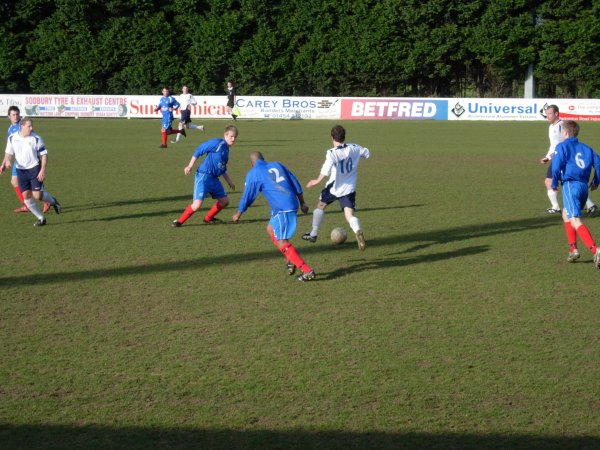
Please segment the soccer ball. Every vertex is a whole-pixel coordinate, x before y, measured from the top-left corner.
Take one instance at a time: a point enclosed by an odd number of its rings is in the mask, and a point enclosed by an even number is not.
[[[344,228],[338,227],[332,230],[330,235],[331,239],[334,244],[339,245],[345,242],[347,238],[347,234]]]

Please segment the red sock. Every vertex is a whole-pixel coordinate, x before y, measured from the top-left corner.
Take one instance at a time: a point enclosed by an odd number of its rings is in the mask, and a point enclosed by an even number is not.
[[[577,233],[584,244],[587,247],[594,253],[596,252],[596,245],[588,229],[585,225],[582,224],[577,230]]]
[[[312,270],[303,260],[299,255],[297,251],[291,243],[286,243],[280,250],[289,262],[293,263],[297,268],[301,269],[303,273],[307,273]]]
[[[162,144],[166,146],[167,144],[167,133],[168,132],[164,131],[162,133],[161,131]]]
[[[189,205],[184,211],[178,220],[178,222],[182,224],[186,221],[193,215],[195,211],[193,210],[191,205]]]
[[[14,187],[15,192],[20,202],[24,205],[24,199],[21,191],[19,186],[15,186],[17,187]]]
[[[571,248],[572,251],[577,245],[577,233],[575,229],[571,224],[570,222],[564,222],[565,228],[566,233],[568,242]]]
[[[216,202],[211,208],[208,212],[204,219],[204,221],[210,221],[216,216],[218,212],[222,210],[223,208],[219,202]]]

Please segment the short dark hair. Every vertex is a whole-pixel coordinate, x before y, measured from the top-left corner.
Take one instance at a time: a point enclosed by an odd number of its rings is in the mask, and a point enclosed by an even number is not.
[[[9,116],[12,111],[16,111],[19,115],[20,114],[20,110],[18,106],[14,105],[11,105],[8,109],[8,114]]]
[[[337,125],[332,128],[331,132],[331,136],[336,142],[340,142],[341,143],[345,142],[345,134],[346,132],[343,126],[339,125]]]
[[[555,113],[559,113],[559,107],[557,105],[553,104],[547,106],[546,111],[550,109],[553,109]]]

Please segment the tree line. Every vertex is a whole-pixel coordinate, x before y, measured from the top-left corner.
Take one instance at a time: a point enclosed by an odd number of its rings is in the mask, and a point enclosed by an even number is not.
[[[226,81],[231,78],[242,95],[356,96],[521,97],[528,70],[533,68],[537,97],[594,98],[600,96],[600,3],[596,0],[378,0],[275,0],[21,0],[0,3],[0,93],[156,94],[162,85],[177,87],[187,83],[195,94],[222,95]]]

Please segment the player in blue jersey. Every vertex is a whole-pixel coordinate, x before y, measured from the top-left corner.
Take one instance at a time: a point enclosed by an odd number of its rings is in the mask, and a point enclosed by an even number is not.
[[[235,126],[230,125],[225,128],[224,137],[209,140],[197,147],[189,163],[184,169],[185,176],[190,174],[197,159],[205,154],[204,160],[197,169],[195,177],[193,200],[191,204],[185,209],[180,218],[172,222],[172,227],[179,227],[186,221],[201,207],[206,195],[210,194],[212,198],[217,200],[204,218],[204,223],[216,223],[221,221],[215,218],[216,214],[228,205],[229,201],[219,177],[223,177],[231,189],[235,191],[235,186],[227,173],[227,165],[229,157],[229,148],[234,145],[239,132]]]
[[[302,273],[297,277],[298,281],[307,281],[314,280],[316,276],[312,268],[304,262],[293,245],[289,241],[295,232],[297,211],[299,207],[306,215],[308,208],[303,197],[302,188],[295,175],[279,162],[266,162],[261,152],[251,152],[250,159],[252,168],[246,176],[244,191],[238,207],[238,211],[232,218],[233,222],[238,222],[241,216],[254,201],[261,191],[271,208],[271,218],[267,227],[267,232],[271,239],[287,260],[287,270],[289,275],[293,275],[298,267]]]
[[[16,106],[9,106],[8,113],[8,117],[11,123],[7,131],[7,139],[12,134],[19,131],[19,126],[21,118],[20,115],[20,109]],[[11,184],[22,206],[13,211],[17,213],[22,212],[28,212],[28,208],[25,204],[23,196],[18,184],[17,174],[16,169],[16,165],[13,165],[12,172],[11,180]]]
[[[8,139],[4,158],[0,168],[0,174],[7,168],[11,168],[13,156],[15,161],[19,185],[24,197],[24,201],[30,212],[38,219],[33,226],[42,226],[46,225],[46,219],[34,200],[47,202],[53,206],[58,215],[63,209],[55,197],[44,191],[43,187],[48,159],[47,150],[44,142],[40,136],[33,132],[32,120],[27,117],[20,121],[19,131],[10,135]]]
[[[543,164],[549,163],[554,155],[556,146],[565,139],[562,130],[563,121],[560,117],[559,109],[557,105],[553,104],[546,107],[546,118],[550,124],[548,133],[550,145],[546,155],[539,161]],[[551,203],[551,207],[546,210],[547,213],[552,214],[562,213],[558,201],[558,192],[553,190],[551,186],[552,182],[552,164],[549,164],[546,175],[545,182],[548,197]],[[586,201],[586,208],[589,216],[594,216],[598,208],[589,196]]]
[[[167,136],[173,134],[181,134],[186,137],[185,128],[176,130],[172,130],[173,116],[173,111],[178,109],[180,106],[179,102],[172,96],[170,94],[169,88],[165,86],[162,90],[162,96],[158,104],[155,108],[155,112],[161,111],[162,115],[161,135],[162,141],[160,148],[167,148]]]
[[[567,262],[573,262],[580,258],[580,254],[577,248],[577,235],[594,255],[594,263],[600,270],[600,247],[597,246],[588,229],[581,221],[581,210],[588,196],[588,184],[593,166],[595,174],[590,184],[590,190],[595,190],[600,184],[600,157],[592,148],[578,141],[579,126],[574,120],[563,121],[563,135],[565,139],[556,146],[555,153],[552,159],[552,189],[557,191],[559,182],[562,182],[563,204],[562,214],[567,237],[570,247]]]

